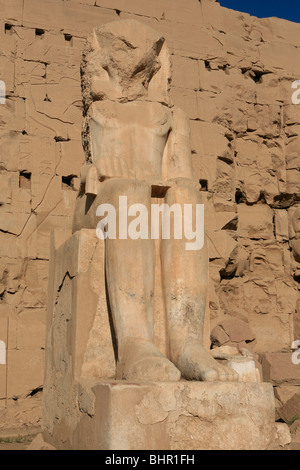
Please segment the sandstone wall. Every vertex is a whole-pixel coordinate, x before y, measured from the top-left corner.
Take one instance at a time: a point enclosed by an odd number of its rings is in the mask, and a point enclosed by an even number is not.
[[[7,101],[0,105],[0,339],[7,347],[7,364],[0,364],[0,408],[25,400],[27,410],[39,406],[27,401],[37,396],[43,381],[43,367],[50,230],[70,228],[80,169],[84,159],[81,143],[81,122],[80,59],[86,36],[94,27],[113,20],[134,18],[164,33],[172,54],[173,64],[172,98],[174,102],[186,111],[190,118],[195,179],[201,181],[207,205],[206,227],[210,242],[210,272],[211,282],[209,302],[214,345],[247,342],[261,357],[267,379],[279,385],[291,380],[278,370],[277,352],[291,366],[290,354],[281,352],[290,349],[292,341],[300,338],[299,267],[291,249],[297,234],[291,220],[299,202],[300,106],[292,104],[292,83],[300,78],[300,25],[277,19],[259,19],[221,7],[218,3],[201,0],[0,0],[0,79],[6,83]],[[38,422],[38,412],[14,419],[15,426],[21,421],[33,424]],[[296,385],[300,385],[299,366],[294,366]],[[282,382],[274,380],[280,373]]]

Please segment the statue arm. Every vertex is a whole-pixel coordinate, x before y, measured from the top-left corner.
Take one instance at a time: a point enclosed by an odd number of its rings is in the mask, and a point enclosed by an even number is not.
[[[190,129],[188,115],[179,108],[175,107],[173,111],[173,117],[172,128],[169,134],[163,157],[162,166],[162,175],[164,180],[174,180],[180,178],[186,178],[194,181],[193,175],[191,154],[190,141]]]
[[[91,162],[84,165],[81,171],[81,181],[85,186],[85,194],[97,195],[102,181],[112,178],[125,178],[129,177],[129,171],[127,163],[124,159],[117,156],[103,155],[103,148],[101,126],[102,128],[101,116],[96,104],[95,102],[91,108],[88,118],[89,125],[87,134],[89,134],[89,144],[91,155]],[[111,142],[108,138],[107,147],[111,147]]]

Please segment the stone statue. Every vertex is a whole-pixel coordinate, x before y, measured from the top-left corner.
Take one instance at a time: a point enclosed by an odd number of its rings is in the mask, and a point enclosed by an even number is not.
[[[85,121],[83,135],[83,143],[87,162],[82,171],[82,183],[75,210],[73,233],[83,228],[94,229],[99,221],[96,215],[97,206],[104,203],[112,204],[118,212],[119,196],[127,196],[128,204],[144,204],[150,210],[152,198],[163,198],[165,204],[201,204],[201,195],[197,182],[193,180],[188,119],[184,112],[171,104],[169,94],[171,75],[170,56],[163,36],[141,23],[131,20],[123,20],[110,23],[95,29],[87,43],[82,62],[82,86]],[[153,344],[153,306],[154,298],[155,242],[151,239],[117,239],[105,239],[106,274],[108,295],[117,341],[118,356],[117,378],[140,382],[157,381],[177,381],[182,377],[192,380],[215,381],[237,381],[237,373],[219,364],[202,345],[203,327],[206,304],[208,269],[208,258],[206,246],[197,251],[185,250],[186,239],[164,239],[160,240],[161,266],[164,298],[167,314],[169,349],[168,359]]]

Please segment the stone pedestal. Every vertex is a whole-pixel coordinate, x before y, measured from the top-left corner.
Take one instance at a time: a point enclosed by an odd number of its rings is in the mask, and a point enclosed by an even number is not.
[[[92,409],[85,408],[82,401],[82,416],[71,437],[71,447],[81,449],[127,450],[202,450],[223,449],[227,450],[242,449],[267,449],[275,445],[274,400],[272,385],[266,384],[234,383],[210,383],[181,381],[177,383],[131,384],[111,381],[95,384],[92,388],[94,404]]]
[[[141,384],[115,381],[115,359],[116,351],[113,328],[106,296],[103,241],[97,239],[94,230],[82,230],[74,234],[59,232],[53,233],[49,279],[47,341],[43,412],[44,440],[59,449],[148,450],[229,449],[268,449],[275,443],[275,406],[272,386],[268,384],[248,383],[207,383],[182,381],[178,382]],[[156,332],[160,325],[159,309],[156,305]],[[156,340],[164,352],[165,344],[157,334]]]

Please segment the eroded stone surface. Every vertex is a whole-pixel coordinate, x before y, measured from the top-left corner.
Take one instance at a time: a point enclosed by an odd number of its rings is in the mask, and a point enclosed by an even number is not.
[[[152,210],[153,199],[160,197],[165,205],[185,210],[187,204],[194,208],[202,202],[200,187],[193,178],[190,138],[190,126],[187,114],[171,103],[169,95],[171,76],[170,54],[164,36],[140,22],[128,19],[109,23],[93,30],[84,50],[81,70],[84,113],[83,145],[87,161],[81,172],[81,186],[75,206],[73,232],[78,232],[81,228],[99,230],[99,221],[96,216],[98,206],[108,204],[113,207],[117,218],[117,236],[106,233],[105,246],[107,296],[117,345],[117,378],[133,381],[177,381],[182,377],[193,380],[209,380],[236,381],[238,377],[234,370],[216,362],[204,347],[203,331],[207,306],[208,255],[206,236],[199,247],[187,247],[188,239],[184,232],[184,236],[152,236],[153,225]],[[128,225],[120,204],[121,198],[126,200],[126,209],[137,204],[147,208],[146,228],[149,234],[136,237],[127,236]],[[168,354],[162,355],[163,348],[154,344],[154,303],[157,295],[161,296],[164,307],[162,318],[167,327]],[[155,271],[160,271],[161,284],[159,294],[155,290]],[[223,134],[220,148],[226,140]],[[225,149],[220,155],[227,157]]]
[[[152,384],[143,382],[135,383],[104,379],[109,375],[114,378],[116,372],[114,334],[109,318],[109,312],[104,301],[104,241],[97,239],[94,230],[81,230],[68,239],[69,233],[55,233],[53,239],[53,261],[49,282],[49,305],[47,355],[43,415],[44,439],[58,449],[163,449],[216,448],[267,448],[277,442],[275,438],[275,413],[273,389],[270,384],[248,383],[226,383],[216,382],[209,384],[184,381]],[[222,347],[218,356],[238,363],[242,351],[232,347]],[[241,359],[254,365],[252,374],[247,370],[241,370],[241,381],[258,382],[253,360],[250,355]],[[159,340],[155,344],[164,351],[167,346]]]
[[[288,232],[286,217],[291,225],[292,215],[298,204],[299,183],[298,158],[299,111],[291,102],[292,82],[299,79],[299,25],[279,19],[259,19],[224,8],[215,2],[190,0],[184,2],[175,0],[170,1],[99,0],[95,3],[88,0],[63,2],[54,0],[1,1],[1,79],[5,80],[8,94],[6,104],[0,106],[1,223],[0,242],[1,311],[0,340],[8,341],[8,349],[21,348],[31,359],[41,351],[35,336],[24,333],[29,326],[41,336],[45,315],[50,231],[54,228],[70,229],[81,167],[84,157],[81,147],[81,129],[82,117],[79,69],[82,49],[91,28],[117,19],[134,18],[159,30],[168,40],[173,57],[174,73],[171,95],[174,103],[188,113],[191,123],[191,137],[193,144],[193,169],[195,180],[202,180],[203,193],[210,203],[207,221],[215,238],[222,241],[222,250],[211,243],[209,304],[212,330],[227,314],[232,315],[249,323],[257,338],[255,349],[260,352],[278,351],[291,346],[291,341],[300,338],[298,288],[299,266],[289,248],[295,235],[291,226]],[[275,215],[274,238],[269,228],[266,240],[254,238],[250,233],[243,239],[237,234],[239,207],[246,202],[250,203],[255,214],[258,204],[267,204]],[[6,396],[6,366],[11,377],[20,376],[19,363],[8,358],[8,365],[0,365],[0,384],[1,398],[8,398],[13,404],[13,395]],[[30,382],[17,390],[23,397],[37,386],[39,371]],[[233,213],[229,221],[217,220],[225,212]]]
[[[227,384],[221,383],[209,384],[192,382],[143,384],[128,384],[120,382],[106,382],[91,386],[94,396],[94,413],[91,418],[83,417],[73,429],[68,442],[63,442],[57,433],[54,441],[58,448],[69,448],[123,450],[144,449],[153,450],[264,449],[272,448],[278,446],[274,420],[274,400],[272,387],[268,384]]]

